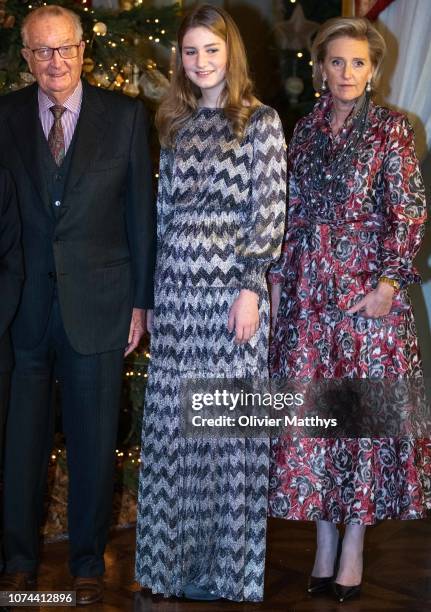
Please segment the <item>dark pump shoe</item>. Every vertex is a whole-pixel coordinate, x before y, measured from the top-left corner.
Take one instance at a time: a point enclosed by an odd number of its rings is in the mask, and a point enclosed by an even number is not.
[[[356,598],[360,596],[361,588],[361,584],[353,586],[347,586],[341,585],[335,582],[334,581],[333,587],[333,591],[336,597],[340,603],[344,602],[346,600]]]
[[[315,577],[311,575],[308,580],[307,592],[311,595],[317,595],[326,592],[330,590],[335,576],[325,577]]]
[[[76,605],[90,605],[102,601],[104,589],[103,576],[93,576],[91,577],[75,577],[73,583],[72,590],[76,591]]]
[[[342,538],[339,538],[338,542],[336,558],[334,564],[334,568],[333,575],[329,577],[315,577],[310,574],[308,581],[307,592],[311,595],[316,595],[331,591],[333,582],[337,573],[342,550]]]
[[[7,573],[3,574],[0,578],[0,591],[22,591],[35,590],[37,587],[37,579],[35,574],[30,572],[15,572],[13,573]]]

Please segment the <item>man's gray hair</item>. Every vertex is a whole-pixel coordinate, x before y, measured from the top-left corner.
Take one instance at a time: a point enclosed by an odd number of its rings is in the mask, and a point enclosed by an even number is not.
[[[47,5],[35,9],[29,12],[23,20],[21,28],[21,34],[23,45],[27,47],[28,39],[28,29],[32,22],[45,17],[59,17],[63,16],[69,18],[73,23],[77,38],[77,42],[82,40],[83,34],[83,29],[80,17],[74,12],[66,8],[56,5]]]

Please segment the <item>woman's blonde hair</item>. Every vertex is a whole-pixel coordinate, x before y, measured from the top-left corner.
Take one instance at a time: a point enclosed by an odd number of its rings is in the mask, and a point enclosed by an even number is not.
[[[316,90],[321,89],[323,81],[321,66],[326,56],[328,44],[333,40],[342,37],[346,37],[358,40],[367,40],[369,47],[369,51],[371,62],[373,66],[373,75],[371,84],[374,88],[378,83],[381,73],[382,64],[386,51],[386,44],[382,36],[372,24],[366,18],[344,18],[340,17],[328,20],[320,27],[312,45],[311,56],[313,63],[313,83]]]
[[[224,107],[224,112],[231,123],[234,134],[240,139],[243,135],[248,121],[254,110],[259,103],[253,94],[253,85],[250,77],[244,45],[239,31],[235,23],[228,13],[219,7],[204,4],[198,6],[185,16],[178,31],[178,46],[176,56],[176,61],[170,87],[156,114],[156,124],[161,145],[168,148],[173,146],[176,135],[198,106],[198,99],[201,94],[200,89],[187,78],[182,61],[182,46],[184,37],[187,31],[196,27],[204,27],[225,41],[227,49],[226,82],[221,97],[221,103]]]

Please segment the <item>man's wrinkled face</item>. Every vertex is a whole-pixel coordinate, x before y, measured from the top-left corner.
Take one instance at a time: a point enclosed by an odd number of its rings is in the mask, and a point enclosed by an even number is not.
[[[54,101],[61,104],[72,94],[78,84],[81,75],[85,43],[78,39],[74,22],[69,17],[61,15],[41,17],[30,22],[27,29],[27,46],[23,48],[22,53],[28,64],[30,70],[36,79],[41,89]],[[71,59],[64,59],[58,51],[54,51],[52,58],[44,60],[36,59],[33,50],[66,47],[77,44],[76,56]]]

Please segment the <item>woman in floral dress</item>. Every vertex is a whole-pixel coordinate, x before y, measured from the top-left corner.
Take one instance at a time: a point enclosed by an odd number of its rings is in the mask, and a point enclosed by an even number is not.
[[[385,49],[384,39],[365,19],[336,19],[323,24],[315,40],[313,51],[315,85],[323,92],[312,113],[298,122],[288,150],[290,176],[288,221],[282,256],[271,272],[274,336],[269,360],[273,377],[308,380],[350,378],[382,378],[391,380],[422,376],[417,338],[407,285],[421,281],[412,263],[421,243],[426,215],[424,191],[414,147],[413,131],[404,115],[373,104],[370,93],[377,81]],[[271,515],[293,520],[312,520],[317,522],[317,551],[308,589],[311,594],[329,589],[335,577],[335,594],[340,601],[359,594],[362,572],[362,552],[365,527],[383,519],[413,519],[423,517],[426,505],[430,506],[429,445],[408,438],[350,439],[302,438],[285,434],[273,443],[269,506]],[[334,567],[339,541],[337,523],[346,525],[338,571]]]

